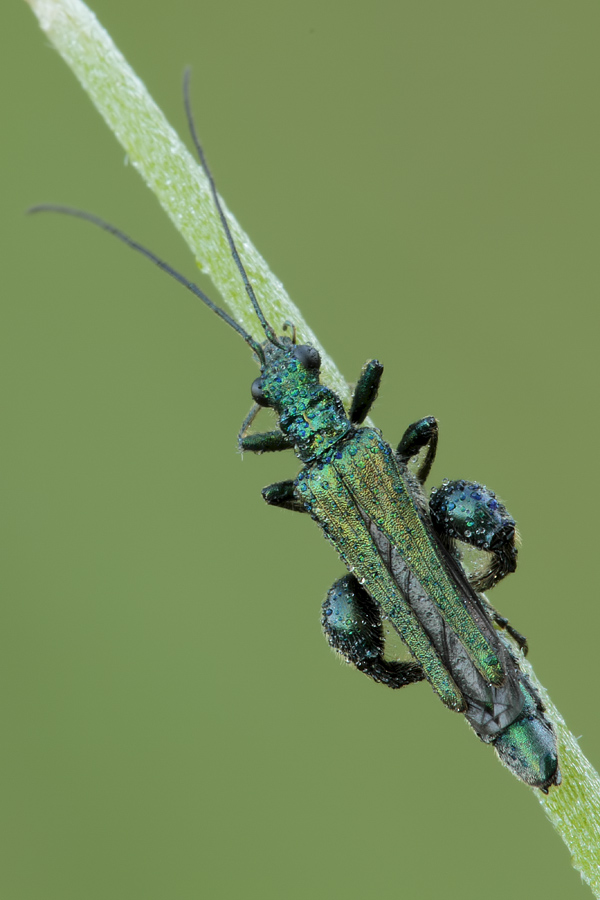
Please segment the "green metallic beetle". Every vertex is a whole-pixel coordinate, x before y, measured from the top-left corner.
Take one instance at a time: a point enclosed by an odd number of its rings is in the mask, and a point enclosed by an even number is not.
[[[264,317],[237,251],[196,133],[191,113],[186,76],[185,101],[191,133],[235,262],[267,339],[260,344],[195,285],[116,228],[91,215],[64,207],[35,207],[67,213],[93,222],[147,257],[189,289],[243,337],[260,362],[261,374],[251,385],[255,404],[244,422],[238,440],[240,449],[257,453],[293,449],[303,466],[296,479],[273,484],[263,490],[263,497],[270,505],[309,513],[338,552],[349,573],[334,584],[322,605],[322,625],[329,643],[345,660],[376,681],[395,689],[426,678],[447,708],[463,714],[482,742],[492,744],[502,762],[522,781],[545,792],[561,781],[555,735],[538,694],[519,667],[517,647],[527,652],[526,639],[498,615],[481,593],[516,568],[516,527],[506,509],[486,487],[467,481],[446,482],[426,500],[422,489],[435,457],[439,427],[432,416],[410,425],[395,451],[374,428],[361,427],[376,396],[383,369],[378,360],[367,363],[356,386],[349,414],[336,394],[319,382],[320,356],[314,347],[296,344],[295,336],[278,336]],[[385,655],[384,622],[395,630],[407,647],[414,661],[389,660]],[[260,407],[270,407],[278,416],[278,429],[265,433],[249,433]],[[474,548],[488,559],[485,568],[469,574],[462,564],[466,548]],[[513,643],[497,629],[505,629]]]
[[[262,347],[261,375],[251,386],[256,404],[273,408],[279,417],[279,430],[265,434],[240,435],[241,448],[258,452],[291,448],[305,465],[295,480],[276,483],[262,490],[265,500],[272,505],[310,513],[336,549],[350,573],[333,585],[323,605],[322,624],[331,646],[366,675],[395,689],[426,678],[448,708],[462,713],[483,742],[492,744],[501,760],[517,777],[545,792],[560,781],[555,735],[538,695],[518,665],[517,656],[493,625],[506,628],[521,648],[526,648],[525,639],[491,608],[475,588],[489,587],[516,567],[515,523],[492,493],[471,482],[449,482],[433,494],[429,507],[421,489],[433,460],[437,439],[437,421],[431,417],[410,425],[395,452],[375,429],[360,427],[375,396],[382,368],[375,360],[367,364],[358,382],[349,416],[334,393],[319,383],[319,354],[310,346],[295,346],[291,340],[278,337],[276,345],[271,338]],[[383,620],[395,629],[410,651],[415,662],[384,659]],[[460,542],[489,553],[490,564],[470,579],[460,564]],[[412,461],[417,467],[414,475],[408,467]]]

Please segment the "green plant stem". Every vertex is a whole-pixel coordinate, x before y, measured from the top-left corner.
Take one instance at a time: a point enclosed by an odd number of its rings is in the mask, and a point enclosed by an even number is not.
[[[27,0],[37,16],[43,31],[71,68],[140,173],[188,244],[202,270],[210,276],[235,318],[259,341],[264,337],[241,284],[212,201],[204,174],[90,10],[79,0]],[[574,866],[591,887],[596,897],[600,897],[600,778],[583,754],[526,660],[521,664],[543,698],[557,734],[563,783],[547,796],[535,791],[548,817],[570,850]],[[233,234],[266,317],[279,332],[287,319],[295,324],[301,340],[319,348],[323,361],[324,379],[348,402],[350,394],[348,386],[307,325],[278,280],[231,215],[227,213]]]

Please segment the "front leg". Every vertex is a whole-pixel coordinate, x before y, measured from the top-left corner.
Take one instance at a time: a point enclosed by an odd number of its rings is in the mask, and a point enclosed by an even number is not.
[[[383,371],[383,367],[378,360],[371,360],[365,364],[355,388],[349,415],[350,420],[353,425],[359,425],[363,422],[376,398],[378,391],[381,378]]]
[[[384,659],[384,637],[380,609],[354,576],[349,574],[338,580],[329,591],[322,607],[322,627],[330,646],[343,657],[345,661],[374,680],[391,688],[398,688],[424,680],[423,669],[418,663]]]
[[[269,452],[274,452],[284,450],[293,449],[293,445],[283,433],[278,429],[270,432],[249,434],[248,433],[253,422],[261,408],[258,404],[254,404],[249,413],[242,424],[238,437],[238,447],[241,452],[246,451],[258,453]]]
[[[272,431],[263,433],[255,433],[248,435],[240,436],[238,444],[241,451],[247,451],[257,453],[272,452],[293,449],[293,446],[284,434],[280,431]]]

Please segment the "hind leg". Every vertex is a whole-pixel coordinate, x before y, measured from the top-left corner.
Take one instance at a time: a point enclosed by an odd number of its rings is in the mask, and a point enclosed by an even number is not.
[[[496,497],[494,493],[478,483],[460,480],[446,483],[431,492],[430,509],[432,524],[442,540],[462,563],[465,557],[465,545],[475,549],[487,560],[485,565],[466,575],[474,589],[479,592],[488,590],[508,574],[516,570],[518,552],[516,523],[505,507]],[[527,640],[483,598],[493,621],[510,634],[522,650],[527,654]]]
[[[353,575],[349,574],[338,580],[329,591],[322,607],[322,627],[330,646],[349,663],[374,680],[391,688],[398,688],[424,680],[424,672],[418,663],[384,659],[383,627],[379,608]]]

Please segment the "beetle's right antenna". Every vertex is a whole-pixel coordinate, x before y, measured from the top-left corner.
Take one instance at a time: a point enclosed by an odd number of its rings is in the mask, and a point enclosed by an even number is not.
[[[184,73],[183,89],[184,95],[184,104],[191,136],[197,152],[201,166],[208,180],[212,196],[217,210],[235,263],[243,281],[245,289],[267,338],[270,342],[279,347],[281,346],[276,334],[265,318],[238,252],[231,230],[226,218],[218,195],[213,177],[197,134],[190,103],[190,70],[188,66]]]
[[[91,223],[114,236],[131,248],[135,250],[147,258],[186,288],[203,302],[241,336],[256,354],[262,364],[264,360],[264,353],[260,343],[253,338],[236,320],[215,303],[194,283],[148,249],[131,238],[119,229],[93,214],[74,208],[52,204],[42,204],[30,208],[27,213],[54,212],[82,219]]]

